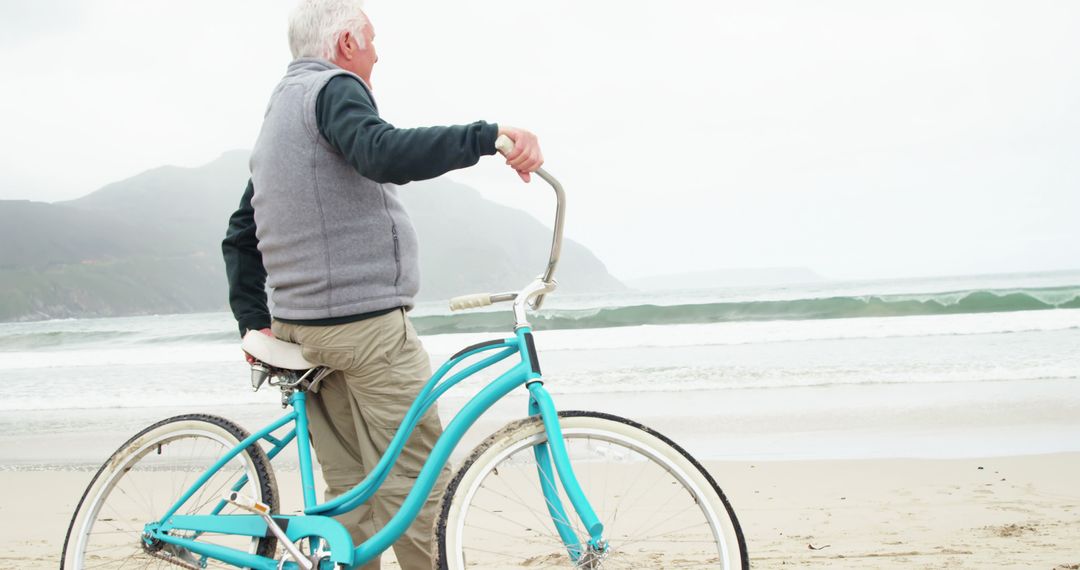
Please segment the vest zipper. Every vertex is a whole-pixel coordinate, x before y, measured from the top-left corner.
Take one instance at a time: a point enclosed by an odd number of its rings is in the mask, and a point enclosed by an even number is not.
[[[395,287],[398,286],[401,276],[401,265],[400,254],[399,239],[396,227],[396,225],[392,225],[392,230],[395,260],[396,264],[396,274],[394,283]]]
[[[391,224],[396,270],[394,284],[396,290],[400,281],[402,271],[401,264],[399,239],[395,221],[390,211],[386,194],[388,194],[384,186],[380,184],[379,188],[381,192],[385,211]]]

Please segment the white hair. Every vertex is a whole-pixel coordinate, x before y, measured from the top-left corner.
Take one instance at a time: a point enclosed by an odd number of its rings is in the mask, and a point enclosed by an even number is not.
[[[343,33],[350,32],[358,42],[361,49],[365,46],[365,39],[362,30],[368,22],[362,10],[364,0],[301,0],[290,17],[288,37],[293,58],[314,57],[332,60],[336,55],[336,46]]]

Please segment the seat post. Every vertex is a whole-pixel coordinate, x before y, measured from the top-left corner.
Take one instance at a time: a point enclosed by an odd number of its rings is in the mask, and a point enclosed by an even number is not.
[[[293,407],[296,413],[296,441],[298,452],[305,510],[315,507],[317,503],[313,477],[308,417],[306,407],[306,393],[302,390],[295,390],[289,397],[289,402]]]

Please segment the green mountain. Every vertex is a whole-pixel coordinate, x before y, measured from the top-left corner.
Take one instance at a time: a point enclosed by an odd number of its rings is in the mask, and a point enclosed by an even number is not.
[[[161,167],[104,187],[82,198],[61,203],[0,200],[0,321],[227,310],[227,287],[219,248],[229,216],[236,207],[248,176],[247,151],[232,151],[199,168]],[[472,188],[443,179],[405,185],[399,190],[420,235],[422,282],[420,300],[435,300],[461,294],[516,289],[543,269],[550,241],[550,229],[523,212],[487,201]],[[562,292],[600,292],[625,288],[586,247],[566,239],[558,276]]]

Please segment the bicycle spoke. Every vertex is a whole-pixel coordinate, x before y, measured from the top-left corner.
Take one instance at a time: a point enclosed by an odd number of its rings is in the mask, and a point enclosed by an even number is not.
[[[542,517],[533,509],[529,509],[536,521],[547,531],[550,536],[555,534],[554,528],[546,523]],[[517,497],[518,503],[527,508],[528,508],[525,502],[515,490],[511,484],[507,481],[503,480],[503,485],[512,493]]]
[[[540,527],[544,529],[549,534],[554,534],[554,530],[536,513],[536,510],[530,507],[521,501],[515,501],[504,494],[498,493],[492,490],[487,490],[487,492],[498,495],[519,504],[527,510],[533,515],[533,519],[537,521]],[[525,528],[531,528],[521,523],[515,523]]]
[[[678,514],[677,512],[676,515],[673,515],[659,523],[657,523],[649,519],[642,522],[633,532],[629,533],[631,536],[636,534],[646,527],[653,526],[658,526],[664,522],[666,522]],[[671,493],[657,504],[666,505],[670,504],[672,499],[681,491],[684,491],[681,487],[676,485],[672,493]],[[685,512],[685,509],[679,512]]]
[[[235,477],[235,474],[227,477],[223,477],[223,482],[216,488],[214,492],[210,493],[205,501],[199,504],[193,509],[189,510],[189,514],[197,512],[209,505],[212,501],[215,503],[220,500],[223,494],[222,491],[225,487],[234,481],[239,479],[239,477]],[[204,489],[209,487],[208,485],[204,485]],[[207,482],[209,485],[210,481]]]

